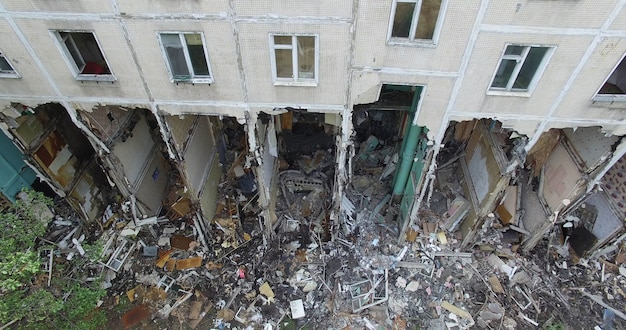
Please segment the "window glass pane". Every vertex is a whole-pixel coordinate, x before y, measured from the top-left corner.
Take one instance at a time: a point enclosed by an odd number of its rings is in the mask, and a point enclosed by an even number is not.
[[[161,38],[170,66],[171,71],[174,78],[189,78],[189,70],[184,56],[184,52],[180,40],[180,36],[177,34],[161,34]]]
[[[274,43],[276,44],[280,44],[291,45],[292,43],[292,36],[274,36]]]
[[[622,58],[622,60],[615,70],[611,74],[598,93],[599,94],[626,94],[626,84],[624,84],[624,79],[621,78],[626,76],[626,60]]]
[[[394,16],[392,31],[392,37],[405,38],[409,37],[411,23],[413,16],[416,4],[412,3],[398,2],[396,5],[396,10]]]
[[[298,78],[311,79],[315,79],[315,37],[311,36],[297,36],[298,52]]]
[[[8,62],[4,57],[5,56],[0,55],[0,71],[3,72],[14,72],[13,68],[11,66]]]
[[[191,61],[194,74],[195,75],[209,76],[209,71],[201,36],[200,34],[185,34],[185,39],[187,43],[188,50]]]
[[[505,51],[505,55],[521,55],[526,46],[518,46],[508,45]]]
[[[529,86],[535,75],[538,68],[547,52],[548,48],[542,47],[532,47],[529,52],[522,66],[513,86],[513,88],[518,89],[528,89]]]
[[[433,37],[439,14],[441,5],[441,0],[423,0],[419,16],[418,23],[415,36],[415,39],[432,39]]]
[[[85,65],[81,73],[94,74],[110,74],[110,72],[102,54],[99,46],[93,34],[89,32],[72,32],[71,36],[83,60]]]
[[[279,78],[293,78],[293,67],[292,54],[292,50],[288,49],[275,49],[276,65],[276,76]]]
[[[506,88],[509,81],[512,73],[517,63],[515,60],[511,60],[503,59],[501,62],[496,74],[490,87],[501,88]]]
[[[60,35],[67,49],[79,70],[83,69],[85,65],[85,62],[80,54],[76,44],[71,34],[66,32],[60,32]]]

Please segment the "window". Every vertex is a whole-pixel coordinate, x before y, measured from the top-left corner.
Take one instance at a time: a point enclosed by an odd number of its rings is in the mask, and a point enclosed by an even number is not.
[[[388,41],[395,43],[417,42],[434,43],[438,36],[443,15],[442,4],[445,4],[445,0],[394,0],[392,6],[388,36]]]
[[[626,101],[626,58],[623,58],[604,83],[599,90],[593,99],[595,101],[603,101],[607,102],[620,101]]]
[[[204,46],[204,39],[202,33],[160,33],[160,38],[165,54],[167,64],[173,82],[209,83],[213,82],[206,50]]]
[[[317,83],[318,75],[318,37],[310,35],[270,35],[271,61],[274,83],[279,84],[314,85]]]
[[[5,78],[18,78],[20,77],[18,73],[14,70],[12,66],[2,52],[0,52],[0,77]]]
[[[521,46],[517,45],[508,45],[505,50],[491,84],[490,90],[497,91],[520,92],[527,92],[532,90],[537,81],[541,71],[545,68],[547,55],[551,49],[550,47]]]
[[[111,81],[115,80],[104,57],[99,45],[93,33],[89,32],[59,31],[55,31],[54,33],[60,45],[62,50],[75,74],[76,80],[100,80]]]

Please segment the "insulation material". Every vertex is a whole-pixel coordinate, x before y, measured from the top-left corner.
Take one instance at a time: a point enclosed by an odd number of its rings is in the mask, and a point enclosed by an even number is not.
[[[532,168],[536,177],[539,174],[541,169],[544,165],[550,156],[553,149],[558,143],[560,139],[560,131],[555,129],[549,130],[551,131],[544,132],[532,148],[527,156],[527,164]]]
[[[562,144],[556,146],[546,162],[543,180],[543,198],[552,211],[558,210],[564,199],[573,200],[576,196],[581,187],[581,182],[582,176],[576,165],[567,152]]]
[[[626,219],[626,158],[622,156],[616,163],[604,176],[602,179],[603,187],[610,198],[610,202],[621,212],[620,216]]]

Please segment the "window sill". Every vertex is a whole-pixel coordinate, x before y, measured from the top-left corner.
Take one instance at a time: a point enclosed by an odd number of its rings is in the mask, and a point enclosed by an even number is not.
[[[524,97],[526,98],[531,97],[531,93],[528,91],[507,91],[501,90],[503,91],[497,90],[488,90],[486,94],[492,96],[505,96],[520,97]]]
[[[22,77],[19,74],[15,73],[0,73],[0,78],[17,79]]]
[[[211,84],[215,81],[213,79],[207,78],[184,79],[176,79],[172,78],[171,81],[172,83],[181,84]]]
[[[393,38],[388,40],[387,41],[387,45],[390,46],[399,46],[416,47],[431,48],[435,48],[437,43],[433,40],[425,39],[417,39],[412,41],[408,39],[398,38]]]
[[[112,82],[116,81],[116,78],[112,75],[103,75],[83,74],[78,74],[75,79],[79,81],[101,81]]]
[[[310,87],[317,87],[318,85],[317,81],[274,81],[274,86],[291,86]]]
[[[626,94],[596,94],[592,99],[593,102],[609,103],[620,102],[626,102]]]

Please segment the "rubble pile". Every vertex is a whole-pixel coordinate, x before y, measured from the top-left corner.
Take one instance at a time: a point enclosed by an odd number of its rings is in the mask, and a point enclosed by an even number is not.
[[[547,328],[616,329],[626,327],[624,284],[626,280],[626,250],[622,238],[587,258],[579,258],[558,226],[529,254],[521,255],[520,242],[524,228],[514,228],[517,222],[503,223],[501,214],[490,214],[477,231],[473,246],[463,247],[459,227],[468,210],[471,197],[465,195],[455,161],[462,154],[454,153],[440,166],[432,195],[419,214],[420,221],[408,229],[405,239],[398,239],[401,225],[397,221],[401,207],[389,192],[398,150],[391,143],[381,145],[372,138],[364,141],[355,161],[355,173],[340,202],[344,211],[337,220],[332,217],[332,172],[329,152],[321,151],[295,159],[277,177],[276,220],[271,228],[264,228],[251,174],[239,166],[245,159],[232,154],[233,165],[224,171],[214,216],[208,225],[202,224],[191,209],[184,212],[171,212],[172,206],[159,216],[145,217],[138,215],[131,200],[109,206],[90,236],[71,216],[57,216],[45,240],[54,246],[46,256],[50,270],[64,258],[86,258],[85,266],[72,272],[94,282],[99,277],[110,295],[99,308],[110,310],[110,326],[121,328],[294,329],[522,329]],[[85,251],[83,242],[93,242],[96,237],[102,242],[101,252]]]

